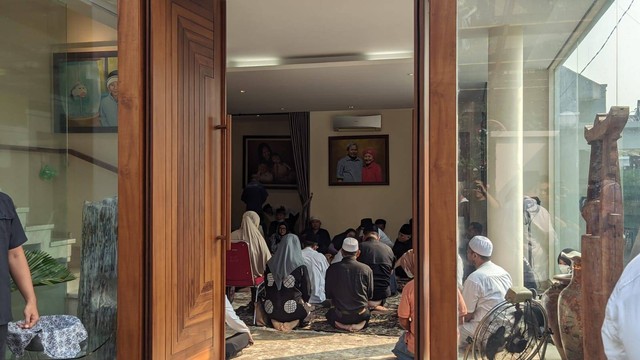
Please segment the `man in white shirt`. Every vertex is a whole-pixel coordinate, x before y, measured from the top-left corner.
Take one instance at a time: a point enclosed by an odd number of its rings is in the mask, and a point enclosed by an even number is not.
[[[620,360],[637,359],[640,354],[640,300],[640,256],[636,256],[633,260],[628,263],[616,285],[608,301],[606,309],[604,322],[601,331],[605,354],[609,360]]]
[[[304,248],[302,251],[303,258],[308,271],[311,284],[311,295],[308,303],[315,305],[321,304],[325,305],[326,298],[325,289],[325,280],[326,272],[329,266],[329,262],[325,256],[317,251],[318,245],[314,238],[315,237],[305,237],[303,240]]]
[[[237,315],[227,297],[225,296],[225,324],[237,333],[225,339],[225,359],[230,359],[239,355],[242,349],[254,343],[252,336],[249,329],[246,325]]]
[[[507,291],[512,285],[512,279],[508,272],[501,267],[491,262],[491,258],[493,246],[490,240],[483,236],[474,236],[469,242],[467,249],[467,259],[476,269],[464,282],[462,293],[465,303],[468,309],[468,314],[461,317],[459,326],[460,338],[460,345],[465,347],[468,343],[467,338],[472,337],[477,327],[487,313],[496,305],[504,300]]]

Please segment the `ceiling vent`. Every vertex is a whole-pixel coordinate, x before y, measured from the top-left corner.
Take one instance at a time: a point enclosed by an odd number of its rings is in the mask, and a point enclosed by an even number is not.
[[[381,115],[354,116],[352,115],[342,115],[333,117],[333,131],[381,131]]]

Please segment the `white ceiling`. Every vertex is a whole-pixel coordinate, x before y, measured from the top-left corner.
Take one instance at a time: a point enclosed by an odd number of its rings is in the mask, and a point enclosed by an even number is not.
[[[228,113],[245,114],[303,111],[398,108],[412,107],[413,101],[413,1],[409,0],[229,0],[227,4],[227,83]],[[525,70],[546,69],[557,56],[582,19],[590,20],[586,12],[612,0],[458,0],[459,23],[460,27],[458,48],[459,66],[459,82],[461,89],[483,87],[487,77],[489,52],[501,50],[489,45],[488,29],[497,26],[518,24],[523,27]],[[379,58],[393,58],[389,60],[371,60],[371,53]]]

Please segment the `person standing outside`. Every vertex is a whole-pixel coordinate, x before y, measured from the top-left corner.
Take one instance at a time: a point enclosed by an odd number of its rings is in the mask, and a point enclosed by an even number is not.
[[[609,360],[619,360],[636,359],[640,353],[640,325],[640,308],[638,300],[640,296],[640,256],[637,256],[628,263],[609,298],[606,308],[605,317],[601,331],[605,354]]]
[[[18,325],[22,328],[29,329],[35,325],[39,318],[36,298],[32,283],[30,270],[22,246],[27,240],[12,200],[8,195],[0,192],[0,312],[0,356],[4,356],[8,324],[12,320],[11,311],[11,296],[8,280],[11,275],[26,303],[24,310],[24,321]]]
[[[363,160],[358,157],[358,146],[354,143],[347,144],[347,156],[346,156],[338,161],[336,176],[338,182],[358,183],[362,182],[362,178]]]
[[[113,70],[108,76],[106,82],[106,86],[109,93],[108,95],[103,97],[100,102],[99,112],[100,116],[100,124],[104,127],[118,127],[118,70]]]

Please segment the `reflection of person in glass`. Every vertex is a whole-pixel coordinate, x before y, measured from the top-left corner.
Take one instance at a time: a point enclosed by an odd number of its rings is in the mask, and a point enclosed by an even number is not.
[[[100,115],[100,122],[102,127],[116,127],[118,124],[118,71],[114,70],[107,76],[106,84],[109,94],[105,96],[101,99],[99,111]]]
[[[362,170],[362,182],[382,182],[382,170],[379,164],[375,162],[375,150],[371,148],[367,148],[363,153],[364,164]]]
[[[69,96],[68,106],[69,116],[70,119],[88,119],[96,115],[92,112],[92,108],[91,99],[88,88],[84,83],[77,81],[73,85],[70,91]]]
[[[363,161],[358,156],[358,147],[356,143],[351,143],[347,145],[347,156],[339,160],[337,164],[337,168],[336,177],[338,182],[362,182],[362,175]]]

